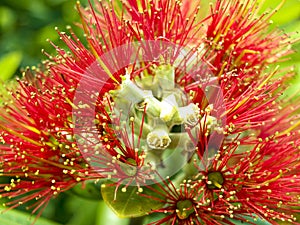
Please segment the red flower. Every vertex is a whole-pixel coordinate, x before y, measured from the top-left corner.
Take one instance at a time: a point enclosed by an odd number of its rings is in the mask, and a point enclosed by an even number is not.
[[[1,163],[2,171],[1,175],[11,177],[10,183],[5,184],[1,184],[1,196],[11,198],[7,205],[13,207],[23,204],[33,199],[37,200],[37,203],[32,206],[34,212],[48,202],[50,198],[58,194],[91,177],[96,178],[102,177],[89,169],[89,166],[82,157],[72,138],[73,127],[70,118],[71,107],[68,103],[68,98],[73,92],[70,86],[68,90],[46,73],[44,73],[37,69],[34,77],[28,69],[23,80],[19,80],[19,88],[12,93],[13,99],[6,103],[1,113],[0,136],[1,144]]]
[[[165,205],[164,207],[153,211],[156,213],[161,213],[166,215],[161,219],[149,224],[157,225],[162,224],[178,224],[182,225],[195,224],[201,224],[205,221],[205,224],[220,224],[217,219],[218,215],[214,214],[208,207],[202,207],[199,198],[199,191],[196,187],[195,182],[193,185],[193,181],[189,180],[185,180],[181,183],[179,188],[175,187],[175,186],[169,178],[167,180],[163,180],[153,191],[157,193],[157,197],[149,196],[145,195],[145,197],[152,198],[157,201],[162,201]]]
[[[141,1],[130,0],[123,2],[99,2],[85,11],[77,4],[87,45],[86,47],[69,28],[70,35],[57,31],[69,50],[65,50],[51,43],[56,48],[58,55],[54,57],[46,54],[49,58],[44,67],[31,72],[27,70],[0,113],[0,154],[2,175],[11,178],[10,182],[0,185],[0,194],[11,199],[7,204],[12,207],[37,199],[33,212],[43,207],[51,197],[88,180],[113,180],[115,201],[120,187],[126,196],[126,187],[136,186],[141,193],[144,187],[157,195],[139,194],[159,203],[156,208],[142,213],[163,213],[165,217],[151,224],[234,224],[232,219],[248,222],[248,217],[257,216],[275,224],[277,219],[294,222],[294,207],[299,206],[298,197],[300,191],[298,186],[299,152],[297,107],[291,107],[290,101],[279,98],[286,89],[285,84],[294,73],[276,69],[268,71],[267,66],[290,53],[287,37],[277,32],[266,33],[269,17],[264,15],[255,19],[257,9],[255,1],[217,1],[209,14],[203,19],[199,13],[201,4],[171,0],[155,1]],[[274,78],[282,73],[282,79]]]
[[[265,67],[271,63],[275,62],[282,57],[292,52],[288,47],[290,44],[286,35],[282,34],[277,29],[270,32],[267,30],[272,16],[280,6],[275,10],[269,13],[265,13],[259,16],[258,12],[260,8],[256,1],[241,2],[236,0],[230,1],[223,1],[217,0],[215,6],[211,6],[211,20],[208,26],[205,43],[211,51],[207,51],[209,55],[213,58],[211,62],[214,67],[216,72],[219,76],[223,73],[229,71],[237,70],[238,72],[242,71],[253,72],[252,76],[247,78],[250,81],[255,81],[259,73],[255,76],[255,72]]]

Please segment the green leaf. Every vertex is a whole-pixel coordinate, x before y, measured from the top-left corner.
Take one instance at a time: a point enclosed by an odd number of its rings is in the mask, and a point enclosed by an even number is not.
[[[273,15],[271,19],[276,25],[283,25],[288,23],[299,18],[300,10],[299,4],[299,0],[288,0],[290,1],[285,1],[281,8],[278,11],[278,12]],[[283,2],[282,0],[267,0],[263,1],[263,6],[260,12],[271,11],[267,9],[271,9],[273,10]]]
[[[154,213],[152,214],[151,214],[145,217],[144,222],[143,220],[143,225],[147,225],[149,224],[163,219],[166,215],[162,213]]]
[[[13,10],[11,8],[3,6],[0,6],[0,29],[4,31],[5,31],[9,30],[11,26],[15,23],[16,17],[14,14]]]
[[[11,52],[5,55],[0,58],[0,66],[1,70],[0,75],[0,80],[4,81],[10,78],[14,75],[20,64],[22,59],[22,55],[21,52],[17,51],[13,51],[15,52]]]
[[[82,184],[79,184],[69,190],[69,194],[70,193],[83,198],[97,201],[102,200],[102,198],[100,190],[101,184],[100,182],[96,183],[93,181],[87,181],[86,183],[85,181],[85,186],[83,188]]]
[[[96,225],[112,224],[123,225],[128,225],[130,221],[128,218],[120,218],[108,207],[104,201],[101,201],[98,206],[98,208],[96,216]]]
[[[96,217],[98,212],[97,211],[98,206],[99,202],[95,201],[88,200],[80,197],[72,196],[72,198],[68,199],[66,206],[66,209],[70,210],[73,214],[69,221],[65,224],[68,225],[95,225]]]
[[[138,188],[134,186],[128,186],[124,193],[121,186],[116,190],[116,184],[107,184],[101,187],[101,191],[103,199],[108,206],[114,211],[116,215],[122,218],[137,217],[145,215],[153,210],[157,209],[163,206],[161,202],[154,199],[150,197],[144,197],[138,192]],[[157,193],[153,191],[146,187],[143,187],[143,191],[142,193],[148,196],[157,196]]]
[[[241,216],[244,218],[248,220],[248,221],[257,225],[271,225],[270,223],[265,220],[260,219],[258,216],[254,215],[252,216],[254,217],[250,216]],[[248,225],[251,223],[247,223],[239,220],[228,219],[236,225]]]
[[[0,224],[7,225],[32,225],[35,219],[35,216],[30,214],[19,211],[19,210],[14,209],[3,213],[0,216]],[[38,218],[34,224],[35,225],[59,225],[59,224],[45,219],[43,218]],[[6,209],[0,206],[0,211],[2,211]]]

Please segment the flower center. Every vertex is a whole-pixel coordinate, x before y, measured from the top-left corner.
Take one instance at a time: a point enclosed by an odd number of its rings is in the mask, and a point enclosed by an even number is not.
[[[218,171],[213,171],[215,172],[210,172],[208,175],[207,185],[208,189],[219,189],[221,188],[223,183],[224,183],[224,179],[222,173]]]
[[[187,218],[195,211],[193,205],[192,201],[187,199],[188,200],[182,200],[177,202],[176,207],[177,205],[176,213],[179,219],[183,219],[182,220]]]
[[[126,121],[130,116],[139,117],[137,121],[142,122],[151,128],[151,132],[147,132],[146,143],[150,149],[163,149],[167,148],[171,141],[169,133],[173,126],[179,125],[194,126],[199,124],[200,114],[200,110],[198,106],[190,101],[188,95],[180,88],[175,85],[175,69],[169,65],[160,65],[152,68],[152,74],[142,74],[133,78],[131,78],[129,73],[124,76],[119,88],[110,92],[115,104],[116,115],[121,115],[121,121]]]
[[[185,93],[183,88],[176,85],[175,76],[175,68],[170,65],[161,65],[159,66],[153,66],[146,71],[141,72],[140,76],[131,76],[128,72],[123,76],[122,81],[118,88],[110,92],[112,98],[114,102],[114,110],[113,114],[117,117],[122,129],[132,132],[130,140],[133,145],[137,143],[140,145],[134,147],[140,149],[144,149],[146,153],[145,158],[145,162],[157,168],[166,168],[164,175],[170,175],[169,172],[177,171],[174,165],[180,167],[188,162],[190,157],[192,156],[196,148],[195,143],[197,141],[201,127],[206,127],[211,130],[217,123],[215,118],[211,116],[203,118],[201,116],[199,106],[191,101],[193,95]],[[166,158],[175,157],[174,152],[178,153],[175,160],[175,158],[167,162]],[[188,155],[186,151],[188,145]]]

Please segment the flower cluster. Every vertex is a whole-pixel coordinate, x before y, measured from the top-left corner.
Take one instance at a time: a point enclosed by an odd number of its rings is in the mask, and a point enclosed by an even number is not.
[[[289,80],[295,74],[291,68],[280,68],[276,63],[289,58],[291,41],[288,36],[277,30],[269,31],[269,20],[273,13],[258,15],[259,7],[257,1],[219,0],[206,6],[204,2],[181,0],[117,0],[93,2],[87,10],[77,4],[85,39],[82,43],[69,26],[68,33],[57,31],[65,44],[65,49],[50,42],[57,51],[56,57],[45,53],[48,57],[41,67],[25,71],[17,86],[6,95],[0,113],[0,159],[1,175],[8,180],[0,185],[0,196],[10,198],[5,204],[11,209],[30,202],[27,208],[40,213],[52,197],[70,189],[80,183],[84,185],[90,181],[101,182],[102,198],[118,215],[128,217],[159,215],[158,219],[149,224],[212,224],[233,224],[237,220],[253,224],[258,218],[276,225],[280,220],[298,224],[294,215],[298,212],[300,191],[298,172],[300,168],[299,109],[292,98],[283,97]],[[132,201],[133,205],[123,206],[124,199]]]

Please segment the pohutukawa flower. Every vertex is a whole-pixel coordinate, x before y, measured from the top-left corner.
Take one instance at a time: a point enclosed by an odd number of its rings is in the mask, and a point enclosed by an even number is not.
[[[268,31],[269,21],[274,12],[258,15],[259,6],[255,1],[217,0],[203,17],[202,3],[183,0],[129,0],[91,2],[86,10],[77,4],[85,40],[81,42],[69,26],[68,33],[57,31],[66,45],[66,50],[49,41],[57,51],[56,57],[45,53],[48,58],[41,68],[27,69],[18,81],[18,87],[10,90],[11,96],[6,96],[0,112],[0,142],[1,176],[9,177],[9,183],[0,184],[0,197],[8,197],[7,207],[14,208],[35,200],[28,208],[40,214],[51,198],[80,184],[101,183],[99,195],[120,217],[135,217],[161,214],[160,219],[149,224],[234,224],[237,219],[252,224],[258,218],[277,225],[279,220],[297,224],[294,214],[300,205],[299,200],[299,125],[298,108],[294,101],[281,97],[287,87],[287,82],[294,74],[293,70],[276,67],[276,63],[292,52],[288,36],[278,31]]]

